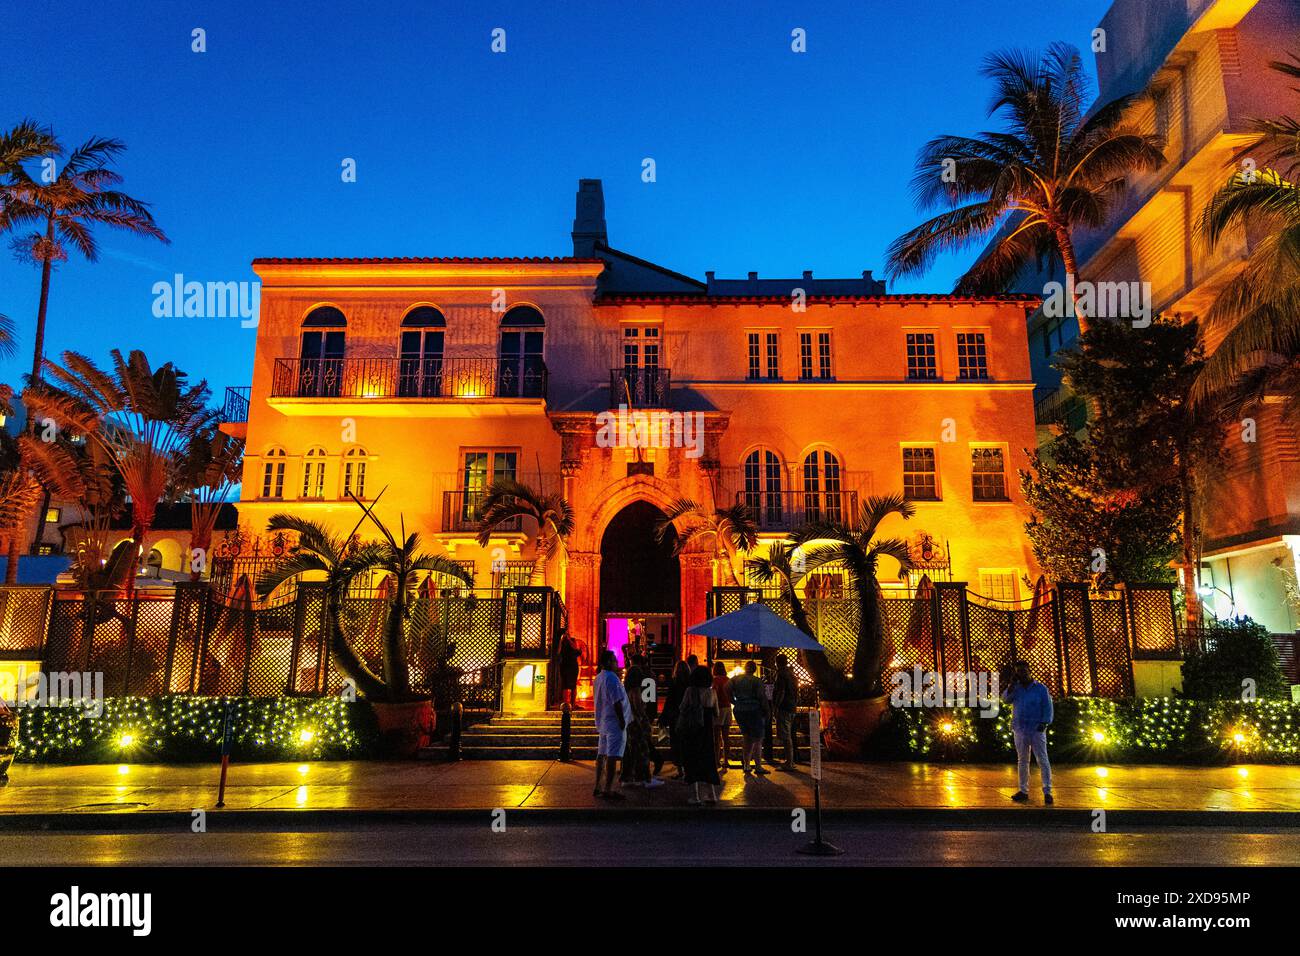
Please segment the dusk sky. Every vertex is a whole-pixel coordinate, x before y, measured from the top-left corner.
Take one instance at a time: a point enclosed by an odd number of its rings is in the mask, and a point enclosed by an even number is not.
[[[151,203],[171,246],[100,229],[101,259],[93,264],[74,256],[54,274],[46,356],[72,348],[104,361],[110,348],[144,348],[155,363],[169,360],[221,391],[250,381],[255,333],[234,319],[155,319],[152,287],[178,273],[197,281],[255,281],[249,262],[257,256],[468,256],[569,254],[575,188],[579,177],[603,178],[611,245],[693,276],[743,277],[750,269],[769,276],[882,274],[887,243],[918,220],[907,189],[916,150],[931,135],[984,129],[989,88],[976,71],[989,50],[1067,40],[1084,49],[1110,0],[980,0],[710,4],[707,17],[697,3],[462,4],[458,3],[60,3],[27,3],[0,33],[5,92],[0,127],[28,117],[50,125],[67,147],[99,134],[125,140],[124,190]],[[0,379],[17,385],[29,366],[40,272],[13,259],[6,240],[0,263],[0,309],[18,324],[17,354],[0,363]],[[953,261],[890,291],[948,291],[964,261]],[[206,29],[207,52],[191,52],[191,30]],[[790,51],[794,28],[807,30],[807,53]],[[642,160],[655,159],[657,182],[641,182]],[[506,53],[491,52],[491,32],[506,30]],[[356,159],[357,182],[342,182],[343,159]]]

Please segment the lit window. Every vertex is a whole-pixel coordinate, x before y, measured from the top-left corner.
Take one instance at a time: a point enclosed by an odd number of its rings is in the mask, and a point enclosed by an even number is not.
[[[972,491],[973,501],[1007,501],[1004,454],[1001,447],[974,447],[972,451]]]
[[[1014,602],[1018,600],[1018,584],[1016,571],[1009,569],[979,569],[979,592],[982,596],[1001,602]]]
[[[354,495],[357,499],[365,499],[367,456],[363,448],[353,448],[344,455],[343,489],[344,498]]]
[[[923,379],[930,380],[937,379],[937,361],[934,332],[907,333],[907,375],[909,379]]]
[[[804,460],[803,467],[805,520],[809,522],[824,521],[837,523],[843,521],[844,511],[841,490],[840,462],[832,452],[823,450],[810,453]]]
[[[831,332],[819,332],[817,336],[818,360],[818,378],[827,379],[832,378],[831,353]]]
[[[800,331],[799,338],[800,379],[828,379],[832,378],[831,365],[831,338],[829,332]]]
[[[770,450],[760,449],[752,452],[746,459],[744,465],[745,503],[752,516],[761,524],[778,523],[782,520],[782,469],[779,457]]]
[[[957,334],[959,379],[976,380],[987,380],[988,376],[986,345],[984,333],[967,332]]]
[[[274,448],[267,452],[263,469],[262,498],[270,498],[277,499],[283,497],[286,460],[286,452],[280,448]]]
[[[779,343],[778,332],[767,332],[765,337],[766,377],[770,379],[780,379],[779,362]]]
[[[302,496],[306,499],[322,499],[324,495],[324,479],[326,454],[323,448],[316,447],[309,450],[304,458]]]
[[[51,524],[58,524],[61,519],[61,508],[57,507],[51,507],[46,511],[45,522]]]
[[[934,447],[922,446],[903,447],[903,474],[904,496],[910,500],[938,500],[936,460],[936,453]]]
[[[461,493],[461,522],[476,522],[482,517],[482,506],[491,485],[503,481],[515,481],[517,476],[518,452],[502,450],[487,449],[483,450],[468,450],[464,452]]]
[[[757,379],[761,377],[761,341],[759,333],[752,332],[747,334],[747,378],[752,379]]]

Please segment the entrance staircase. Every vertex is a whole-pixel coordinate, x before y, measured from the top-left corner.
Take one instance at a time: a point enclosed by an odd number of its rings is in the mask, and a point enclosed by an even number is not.
[[[472,715],[467,714],[467,724],[461,732],[461,758],[465,760],[556,760],[560,757],[561,713],[556,710],[522,715],[497,715],[471,724]],[[592,712],[579,710],[572,713],[571,734],[572,759],[589,761],[595,759],[598,739]],[[809,758],[807,720],[801,716],[796,726],[796,743],[800,760],[806,763]],[[444,739],[421,751],[422,759],[445,760],[450,758],[448,740]],[[733,767],[738,766],[741,738],[734,724],[728,741]],[[659,748],[661,756],[671,765],[669,750],[666,744]],[[776,758],[783,759],[782,747],[776,742]]]

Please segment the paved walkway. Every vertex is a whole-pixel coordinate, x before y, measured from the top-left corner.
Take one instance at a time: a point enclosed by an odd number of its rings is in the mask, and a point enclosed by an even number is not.
[[[591,762],[519,761],[455,762],[342,762],[231,764],[226,793],[226,811],[297,811],[427,812],[505,809],[540,810],[588,810],[599,807],[685,809],[689,788],[674,780],[652,791],[625,788],[626,801],[597,801],[591,794],[593,771]],[[1191,812],[1266,811],[1269,818],[1300,810],[1300,767],[1260,765],[1200,767],[1148,766],[1070,766],[1056,769],[1057,810],[1176,811]],[[188,813],[197,808],[214,809],[217,793],[217,765],[19,765],[12,769],[8,786],[0,790],[0,820],[47,815],[54,818],[103,813]],[[1008,800],[1015,789],[1014,768],[1005,765],[863,764],[834,763],[824,765],[823,806],[832,811],[1025,811]],[[725,776],[720,805],[725,809],[775,810],[812,804],[812,785],[806,767],[795,773],[773,772],[766,778],[745,778],[735,768]],[[1041,792],[1033,791],[1031,806],[1041,808]]]

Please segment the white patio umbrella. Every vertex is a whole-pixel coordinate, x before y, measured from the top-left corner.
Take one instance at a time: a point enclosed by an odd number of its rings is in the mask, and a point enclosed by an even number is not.
[[[823,646],[783,619],[764,604],[755,602],[746,605],[740,609],[711,619],[688,629],[689,633],[717,639],[730,640],[763,647],[786,648],[825,652]]]

